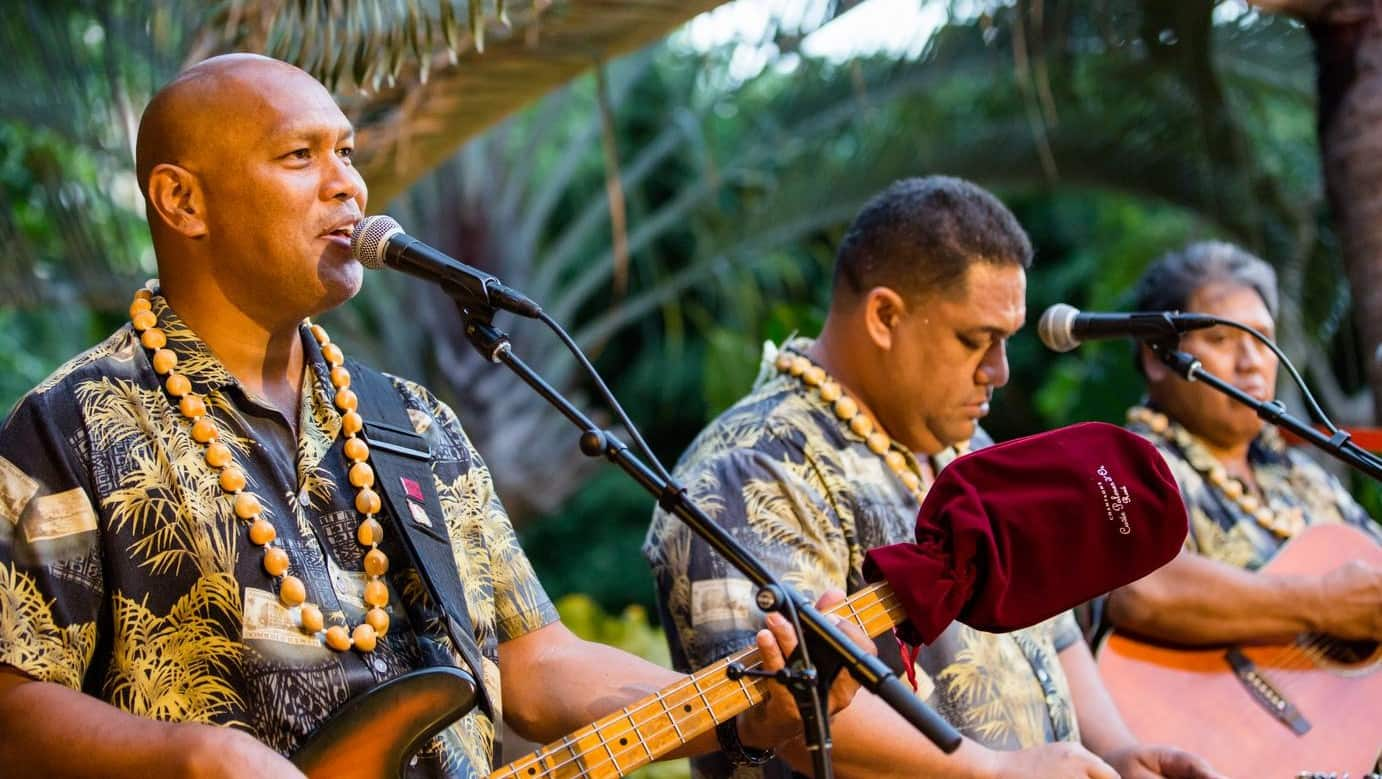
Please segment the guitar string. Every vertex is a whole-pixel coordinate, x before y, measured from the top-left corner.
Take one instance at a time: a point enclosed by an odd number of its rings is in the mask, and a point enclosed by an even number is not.
[[[1266,670],[1279,670],[1293,672],[1313,670],[1323,664],[1326,652],[1344,645],[1345,641],[1320,634],[1312,634],[1313,638],[1304,642],[1297,641],[1290,649],[1282,651],[1272,662],[1272,666]],[[1289,698],[1287,693],[1300,691],[1313,683],[1308,678],[1295,673],[1285,677],[1269,680],[1270,684],[1283,698]],[[1362,661],[1353,664],[1339,663],[1356,669],[1362,673],[1370,673],[1382,664],[1382,653],[1375,647],[1372,653]],[[1317,650],[1318,656],[1312,655],[1310,650]],[[1265,671],[1259,671],[1265,678]],[[1304,665],[1298,666],[1298,661]]]
[[[1291,671],[1306,670],[1323,665],[1329,653],[1339,649],[1351,641],[1320,633],[1314,632],[1304,641],[1297,639],[1290,648],[1282,651],[1274,661],[1274,666],[1286,666],[1283,670]],[[1382,666],[1382,646],[1373,641],[1374,646],[1369,655],[1360,662],[1353,664],[1339,663],[1347,665],[1356,665],[1360,670],[1370,666]],[[1294,675],[1273,682],[1273,687],[1283,694],[1288,690],[1300,690],[1301,686],[1311,683],[1304,679],[1297,680]],[[1303,663],[1305,667],[1290,667],[1297,663]]]
[[[1311,685],[1310,679],[1297,672],[1315,669],[1325,662],[1327,654],[1351,641],[1315,632],[1303,641],[1298,638],[1287,648],[1280,651],[1271,661],[1271,667],[1256,670],[1281,697],[1288,700],[1293,697],[1287,693],[1297,693]],[[1374,646],[1368,656],[1358,663],[1339,663],[1355,668],[1361,673],[1372,673],[1382,666],[1382,644],[1373,641]],[[1245,709],[1233,721],[1237,724],[1246,724],[1253,720]],[[1291,672],[1287,676],[1271,679],[1266,676],[1272,670]]]
[[[649,752],[646,742],[675,730],[679,743],[687,743],[679,726],[705,716],[698,714],[678,719],[665,705],[665,699],[686,689],[700,686],[693,676],[644,703],[604,718],[609,721],[603,726],[598,722],[584,729],[591,732],[586,736],[573,735],[563,738],[560,746],[547,745],[538,752],[520,759],[523,763],[500,769],[491,778],[519,776],[528,767],[538,767],[555,752],[572,750],[580,741],[594,734],[598,743],[579,754],[543,768],[541,776],[549,776],[575,763],[586,762],[586,767],[581,769],[581,777],[612,764],[617,772],[635,769],[656,759],[636,756],[639,751]],[[659,703],[665,711],[654,719],[660,722],[664,717],[672,724],[641,738],[639,744],[616,751],[610,747],[614,743],[600,731],[619,720],[628,719],[632,726],[628,732],[637,732],[641,729],[633,716]],[[890,618],[888,613],[896,604],[896,596],[890,592],[859,608],[852,601],[846,601],[830,611],[831,615],[851,611],[856,623],[867,622],[862,627],[872,635],[872,617],[863,617],[871,608],[884,608],[884,621]],[[713,697],[712,693],[721,692],[727,687],[737,687],[732,696],[737,698],[746,685],[741,682],[718,677],[712,685],[696,692],[702,698],[713,722],[717,703],[726,700],[725,696]],[[1340,642],[1317,634],[1315,639],[1284,653],[1281,657],[1285,661],[1304,660],[1312,665],[1314,661],[1307,650],[1337,646]],[[722,661],[725,665],[757,654],[756,650],[750,650]],[[1273,684],[1281,692],[1300,686],[1287,679]],[[603,748],[610,756],[592,761],[587,759],[587,753]],[[761,658],[746,667],[753,669],[761,668]],[[631,753],[629,765],[625,765],[618,759]],[[877,588],[855,594],[858,599]],[[756,681],[750,684],[756,690],[760,684]]]
[[[612,763],[617,773],[645,765],[653,760],[639,758],[636,754],[630,758],[630,765],[626,766],[619,762],[618,757],[640,751],[636,745],[616,752],[609,747],[611,741],[600,732],[599,722],[586,728],[596,736],[598,743],[584,752],[543,769],[541,776],[549,776],[575,763],[586,761],[586,767],[579,770],[581,776],[589,776],[591,771],[599,770]],[[863,621],[868,623],[860,626],[872,631],[874,617],[865,618],[861,616],[874,608],[884,608],[883,621],[886,625],[890,620],[895,624],[896,620],[891,615],[891,610],[895,605],[896,597],[890,592],[873,600],[861,608],[848,601],[831,610],[831,614],[851,612],[857,624]],[[703,690],[698,689],[697,693],[706,703],[713,723],[715,716],[715,704],[729,699],[722,695],[712,701],[710,694],[717,691],[723,691],[726,686],[739,689],[731,691],[731,697],[735,698],[749,686],[740,681],[722,681],[719,677],[713,685]],[[672,730],[678,731],[678,742],[686,743],[687,739],[681,735],[679,725],[699,719],[701,715],[694,715],[679,719],[668,710],[663,703],[664,713],[655,718],[659,721],[665,716],[672,724],[672,728],[663,728],[642,739],[642,744],[654,737],[661,736]],[[664,694],[660,693],[655,701],[650,701],[627,712],[619,712],[604,719],[610,720],[606,726],[659,702],[672,694],[696,685],[691,678]],[[549,750],[545,747],[541,752],[524,758],[540,766],[545,753],[552,751],[563,751],[572,750],[576,743],[589,735],[581,737],[569,737],[562,739],[561,746]],[[611,755],[609,759],[602,758],[597,762],[587,761],[587,754],[601,747]],[[757,650],[750,650],[737,656],[719,662],[726,664],[731,661],[744,659],[749,655],[755,655]],[[515,776],[524,772],[523,768],[515,767],[510,770],[509,776]],[[856,594],[856,598],[863,594],[880,589],[876,587]],[[761,666],[761,660],[747,667],[755,669]],[[756,691],[759,686],[759,681],[753,681],[750,686]],[[631,764],[633,760],[643,760],[636,765]],[[528,773],[529,776],[540,776],[535,773]],[[632,731],[638,731],[636,724]],[[643,751],[649,751],[645,745]]]
[[[539,765],[549,752],[572,750],[576,743],[592,734],[597,737],[598,743],[584,752],[543,769],[543,776],[548,776],[576,762],[587,761],[587,767],[581,770],[581,776],[587,776],[588,772],[602,768],[608,763],[613,763],[617,771],[628,770],[636,766],[625,766],[619,763],[618,757],[639,751],[637,746],[615,752],[609,748],[610,740],[601,732],[602,726],[598,722],[582,730],[591,732],[584,736],[570,736],[562,739],[560,745],[549,749],[545,747],[539,752],[524,758],[524,766],[529,762]],[[665,704],[665,699],[690,687],[699,687],[693,677],[660,694],[653,699],[626,712],[618,712],[603,719],[607,720],[605,727],[627,717],[633,722],[631,715],[661,702],[664,713],[655,716],[659,722],[665,716],[672,724],[671,730],[676,730],[680,743],[685,743],[687,739],[681,735],[679,725],[699,719],[701,715],[694,715],[678,719]],[[713,723],[715,716],[715,704],[729,699],[723,696],[712,699],[711,694],[722,691],[727,687],[739,688],[731,691],[732,697],[737,698],[747,685],[739,681],[724,681],[723,677],[717,677],[715,683],[704,689],[697,689],[697,695],[705,701]],[[861,616],[873,608],[880,607],[884,609],[884,622],[890,619],[888,598],[896,599],[890,592],[859,609],[851,600],[837,606],[839,612],[853,612],[856,622],[866,619]],[[610,759],[593,762],[588,761],[586,753],[592,752],[601,747],[611,754]],[[755,650],[750,650],[719,662],[725,664],[757,654]],[[666,734],[670,728],[663,728],[645,737],[643,741]],[[506,775],[515,776],[524,772],[524,767],[516,766]],[[757,668],[761,666],[761,659],[748,667]],[[873,617],[869,617],[867,628],[871,628]],[[856,598],[871,591],[867,590],[856,594]],[[755,682],[751,684],[756,691],[759,683]],[[638,764],[643,765],[652,760],[648,759]],[[639,728],[636,724],[632,730],[636,732]],[[636,755],[629,760],[639,759]],[[496,773],[496,777],[506,774]],[[535,772],[528,776],[538,776]],[[831,614],[837,613],[833,608]]]
[[[1313,669],[1319,665],[1297,642],[1292,649],[1284,650],[1272,661],[1272,665],[1267,669],[1253,668],[1280,697],[1289,701],[1293,693],[1297,693],[1311,685],[1310,679],[1298,673],[1291,673],[1286,677],[1269,678],[1266,673],[1272,670],[1294,672]],[[1257,721],[1250,709],[1237,708],[1238,715],[1232,717],[1229,721],[1238,726],[1254,725]],[[1313,634],[1325,644],[1338,645],[1333,639],[1319,634]],[[1375,650],[1370,665],[1377,666],[1381,657]],[[1295,662],[1304,659],[1305,667],[1293,667]],[[1306,645],[1319,645],[1312,641],[1307,641]]]
[[[694,676],[626,712],[618,712],[605,718],[610,721],[604,726],[626,718],[634,724],[632,715],[660,703],[665,712],[655,715],[654,721],[668,720],[672,726],[659,729],[640,739],[640,744],[616,750],[611,748],[612,741],[603,734],[599,722],[582,730],[592,731],[584,737],[574,735],[562,738],[559,746],[546,746],[537,752],[520,759],[522,764],[515,763],[491,775],[491,779],[524,775],[546,777],[575,763],[585,762],[586,766],[580,769],[579,776],[589,776],[591,772],[612,764],[617,774],[644,765],[654,760],[636,755],[639,751],[647,752],[646,742],[675,730],[679,742],[684,744],[689,740],[681,735],[680,725],[697,720],[705,716],[695,714],[682,718],[676,717],[665,705],[665,699],[673,694],[698,685]],[[856,624],[872,635],[875,617],[863,617],[869,610],[879,608],[883,610],[880,621],[886,626],[890,621],[894,624],[898,621],[890,614],[897,605],[896,595],[889,590],[862,607],[855,606],[852,599],[830,610],[831,615],[841,615],[849,611]],[[717,675],[716,681],[709,687],[697,690],[697,695],[705,701],[711,721],[715,721],[715,704],[729,699],[724,696],[712,699],[711,694],[729,687],[739,689],[731,691],[732,697],[737,698],[748,687],[755,691],[769,680],[761,679],[745,684],[743,680],[731,680]],[[579,741],[594,734],[598,743],[583,752],[544,768],[541,761],[549,758],[549,752],[570,751]],[[751,650],[719,662],[724,664],[758,654],[756,650]],[[602,748],[609,756],[596,755],[597,760],[588,760],[586,754]],[[879,590],[882,586],[876,586],[855,594],[855,599]],[[762,662],[760,657],[747,667],[752,670],[761,667]],[[624,765],[618,758],[629,755],[629,765]],[[640,729],[635,723],[629,732],[636,732]],[[532,768],[541,768],[542,773],[531,772]],[[636,766],[632,763],[641,760]],[[880,634],[886,627],[879,629]]]
[[[693,675],[656,696],[651,700],[602,719],[610,720],[602,727],[598,721],[585,729],[591,732],[584,736],[575,735],[564,737],[560,746],[547,745],[539,751],[495,772],[490,779],[520,776],[527,768],[542,767],[542,773],[527,775],[548,777],[575,763],[586,762],[586,766],[580,769],[580,776],[590,776],[592,772],[613,764],[616,773],[634,769],[655,761],[655,757],[637,757],[638,751],[649,752],[646,742],[675,730],[679,743],[688,742],[679,726],[701,718],[704,714],[678,718],[666,707],[665,699],[690,687],[700,687]],[[600,731],[619,720],[628,719],[632,726],[628,732],[637,732],[641,729],[633,716],[659,703],[665,711],[653,721],[659,721],[665,717],[671,724],[639,739],[640,744],[615,751],[610,746],[614,743]],[[832,615],[849,611],[854,617],[854,621],[872,635],[873,617],[863,617],[871,609],[882,608],[885,622],[891,618],[889,613],[896,604],[896,596],[890,592],[859,608],[852,601],[846,601],[830,611]],[[714,721],[716,703],[726,700],[724,696],[713,698],[712,693],[723,691],[725,687],[739,687],[732,695],[737,698],[746,685],[720,676],[711,686],[696,692],[705,702],[710,718]],[[1316,633],[1315,639],[1281,655],[1287,661],[1303,659],[1313,665],[1315,661],[1308,652],[1312,648],[1326,652],[1322,647],[1335,648],[1342,642]],[[576,755],[543,768],[542,761],[551,759],[551,753],[571,750],[591,734],[597,738],[597,744]],[[757,650],[750,650],[722,661],[725,665],[757,655]],[[586,754],[601,748],[610,755],[607,759],[598,755],[599,760],[589,761]],[[1281,692],[1298,686],[1287,679],[1273,685]],[[857,599],[879,589],[874,587],[856,594]],[[747,668],[754,669],[761,667],[762,659],[757,659]],[[618,759],[630,754],[628,766]],[[756,691],[760,684],[756,680],[749,685]],[[1379,658],[1371,658],[1376,665]]]
[[[549,776],[575,763],[585,762],[586,766],[580,769],[579,776],[587,776],[612,764],[616,775],[652,762],[653,758],[638,755],[638,746],[629,747],[616,751],[610,748],[611,741],[596,727],[591,727],[599,743],[581,753],[547,768],[541,776]],[[717,704],[732,699],[737,699],[741,693],[747,693],[750,686],[756,693],[761,683],[756,681],[746,684],[742,681],[722,681],[718,678],[713,685],[696,693],[706,702],[712,723],[715,719]],[[655,721],[660,721],[665,717],[673,724],[672,728],[662,728],[640,740],[644,752],[650,752],[645,743],[653,738],[664,735],[673,729],[678,732],[678,741],[685,744],[686,738],[680,734],[679,725],[699,719],[703,715],[695,715],[678,719],[670,712],[656,716]],[[860,615],[872,608],[883,606],[885,612],[882,616],[885,624],[892,619],[887,610],[889,605],[880,598],[860,609],[847,602],[841,610],[854,612],[856,623],[863,619]],[[609,754],[608,760],[599,754],[596,761],[587,759],[588,753],[596,751],[599,747]],[[578,739],[567,738],[559,749],[571,751]],[[712,697],[712,693],[723,690],[727,686],[732,688],[730,696]],[[626,715],[621,712],[610,718],[611,722],[624,719]],[[861,626],[867,630],[872,630],[872,617],[867,624]],[[618,758],[628,756],[629,765],[622,764]],[[747,667],[753,669],[760,668],[760,660]],[[683,684],[683,688],[696,685]],[[757,654],[752,649],[748,654]],[[750,707],[745,705],[740,711]],[[651,705],[651,701],[642,708]],[[638,730],[636,725],[632,731]]]

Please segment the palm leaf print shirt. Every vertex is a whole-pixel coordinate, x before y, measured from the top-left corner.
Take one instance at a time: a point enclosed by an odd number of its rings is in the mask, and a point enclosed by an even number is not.
[[[1172,439],[1179,432],[1189,432],[1173,420],[1164,435],[1154,434],[1145,423],[1131,423],[1127,428],[1151,441],[1166,459],[1180,487],[1189,518],[1188,550],[1237,567],[1252,570],[1260,568],[1276,554],[1285,540],[1257,522],[1250,514],[1207,480],[1203,474],[1218,464],[1208,449],[1191,433],[1184,447]],[[1342,521],[1363,530],[1382,542],[1382,531],[1338,481],[1301,450],[1286,446],[1276,428],[1266,424],[1248,448],[1248,461],[1267,507],[1280,515],[1298,515],[1307,525]]]
[[[0,430],[0,662],[38,679],[82,690],[123,710],[160,720],[216,724],[242,729],[287,755],[343,702],[385,680],[416,668],[462,664],[399,541],[391,519],[384,515],[391,625],[373,653],[335,652],[298,630],[295,615],[281,605],[261,558],[222,490],[131,327],[126,325],[101,344],[70,362],[21,401]],[[364,619],[362,549],[354,539],[360,518],[346,473],[340,415],[334,407],[328,366],[304,325],[301,332],[306,362],[295,438],[282,414],[247,392],[157,294],[152,309],[195,393],[200,395],[271,522],[309,596],[331,623],[357,624]],[[486,691],[499,709],[498,644],[556,620],[556,613],[520,548],[485,467],[450,410],[417,384],[391,379],[415,429],[429,444],[432,471],[482,661]],[[432,740],[406,768],[409,776],[488,776],[495,723],[477,708]]]
[[[865,550],[912,539],[920,503],[861,438],[839,420],[817,392],[771,368],[777,350],[768,345],[759,386],[715,420],[690,446],[673,473],[692,500],[786,583],[814,599],[831,587],[850,593],[866,585],[861,568]],[[984,633],[956,623],[919,654],[915,670],[919,694],[967,736],[994,748],[1012,749],[1055,740],[1079,739],[1067,682],[1057,656],[1060,650],[1082,639],[1069,613],[1031,628],[1004,635]],[[752,644],[754,633],[763,626],[751,583],[672,515],[656,511],[643,551],[656,575],[661,614],[675,664],[683,671],[698,668]],[[697,775],[730,776],[723,759],[713,756],[695,761]],[[739,768],[735,776],[788,776],[791,770],[780,760],[762,769]],[[795,338],[782,346],[787,352],[803,354],[811,341]],[[898,448],[913,469],[919,467],[911,452]],[[951,450],[934,459],[937,466],[955,457]],[[883,656],[897,656],[884,645],[891,639],[879,642]],[[989,443],[982,431],[973,445]]]

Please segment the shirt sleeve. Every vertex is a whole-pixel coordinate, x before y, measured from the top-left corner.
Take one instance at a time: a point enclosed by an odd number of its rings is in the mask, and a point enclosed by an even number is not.
[[[1058,653],[1078,642],[1083,641],[1082,633],[1072,611],[1067,611],[1054,618],[1052,638],[1054,649]]]
[[[752,449],[736,449],[715,457],[683,474],[690,498],[777,577],[813,600],[827,589],[846,589],[850,552],[838,518],[819,479],[798,452],[788,451],[776,456]],[[678,519],[658,510],[645,552],[653,564],[664,609],[673,624],[665,627],[681,649],[687,665],[697,669],[752,643],[755,632],[762,627],[763,614],[755,605],[755,586]]]
[[[511,522],[494,489],[490,475],[477,455],[475,462],[483,471],[481,479],[486,518],[484,525],[494,585],[497,636],[501,643],[528,633],[558,620],[559,616],[553,604],[538,579],[519,543]]]
[[[87,451],[80,419],[74,406],[64,407],[65,395],[50,404],[47,400],[62,393],[51,389],[47,394],[26,397],[0,428],[0,662],[36,679],[81,690],[97,641],[97,627],[104,591],[97,516],[91,496],[90,470],[78,451]]]
[[[1330,509],[1337,510],[1340,520],[1356,527],[1382,543],[1382,530],[1378,524],[1354,498],[1337,478],[1304,453],[1289,449],[1287,456],[1292,465],[1301,476],[1295,478],[1293,485],[1301,496],[1308,510],[1317,515],[1308,518],[1312,521],[1319,521],[1327,518],[1318,515],[1330,513]]]

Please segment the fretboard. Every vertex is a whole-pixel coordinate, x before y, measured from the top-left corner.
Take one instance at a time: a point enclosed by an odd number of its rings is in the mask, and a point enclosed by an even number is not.
[[[719,661],[665,689],[632,704],[493,772],[489,779],[521,779],[525,777],[613,779],[651,763],[764,699],[762,688],[769,680],[751,677],[731,681],[724,670],[735,661],[752,670],[762,663],[757,649],[748,649]],[[870,636],[878,636],[906,619],[900,602],[884,582],[859,591],[827,613],[850,618]]]

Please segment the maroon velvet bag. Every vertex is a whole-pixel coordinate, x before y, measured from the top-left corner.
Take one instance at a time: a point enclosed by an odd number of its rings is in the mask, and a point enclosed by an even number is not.
[[[1187,535],[1187,516],[1176,482],[1159,452],[1144,439],[1108,423],[1083,423],[981,449],[956,459],[941,471],[922,504],[916,523],[916,541],[869,550],[863,570],[870,581],[885,578],[904,604],[910,623],[900,628],[901,638],[915,644],[930,644],[955,619],[982,631],[1005,632],[1031,626],[1101,594],[1145,576],[1175,558]]]

